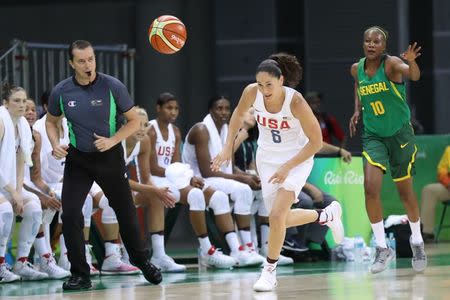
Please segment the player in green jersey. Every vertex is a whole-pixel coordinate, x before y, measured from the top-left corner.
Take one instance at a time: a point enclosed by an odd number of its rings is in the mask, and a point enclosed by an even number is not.
[[[410,122],[410,113],[406,100],[404,77],[416,82],[420,77],[420,70],[415,60],[421,55],[420,51],[421,47],[414,43],[398,57],[389,55],[385,53],[388,32],[377,25],[367,29],[364,33],[363,46],[365,57],[352,65],[351,74],[355,81],[355,110],[350,122],[350,137],[355,134],[361,111],[363,112],[363,128],[362,139],[363,143],[365,203],[367,212],[377,244],[375,260],[371,268],[371,273],[377,273],[383,271],[395,256],[395,252],[386,245],[380,196],[383,175],[389,164],[391,174],[396,185],[402,201],[406,209],[412,233],[410,243],[413,252],[412,265],[414,270],[420,272],[426,268],[427,261],[420,229],[420,223],[418,203],[412,185],[412,177],[415,173],[414,166],[415,157],[417,150],[413,131]]]

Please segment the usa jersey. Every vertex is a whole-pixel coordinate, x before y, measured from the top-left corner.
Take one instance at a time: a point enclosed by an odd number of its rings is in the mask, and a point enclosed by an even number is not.
[[[155,145],[155,149],[157,156],[158,165],[163,168],[165,168],[171,164],[172,160],[175,150],[176,139],[172,124],[168,124],[168,139],[164,140],[157,122],[157,120],[152,120],[149,122],[155,130],[157,137]]]
[[[304,147],[309,141],[304,132],[298,119],[293,116],[290,107],[293,97],[296,91],[294,89],[287,87],[283,87],[285,90],[285,98],[281,110],[276,113],[271,113],[266,110],[262,93],[258,89],[255,101],[253,105],[255,118],[258,125],[259,133],[258,144],[258,148],[262,150],[274,152],[298,151]]]
[[[53,151],[50,141],[48,137],[45,125],[47,115],[44,115],[41,119],[37,120],[33,126],[33,129],[39,132],[41,136],[41,151],[40,155],[41,163],[41,171],[42,177],[46,183],[56,183],[60,182],[63,176],[64,172],[65,162],[66,158],[57,159],[52,155]],[[64,117],[62,125],[64,133],[59,142],[62,145],[69,145],[69,136],[67,124],[67,121]]]
[[[122,142],[122,146],[124,151],[124,155],[125,165],[127,166],[137,158],[140,152],[140,141],[137,142],[134,147],[129,156],[127,154],[126,140],[123,140]]]

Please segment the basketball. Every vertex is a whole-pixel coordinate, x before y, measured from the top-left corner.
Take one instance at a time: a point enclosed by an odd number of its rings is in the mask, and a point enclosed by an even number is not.
[[[177,18],[173,16],[169,15],[164,15],[155,19],[150,26],[148,31],[149,41],[152,47],[157,51],[164,54],[172,54],[179,51],[185,44],[187,36],[185,25]]]

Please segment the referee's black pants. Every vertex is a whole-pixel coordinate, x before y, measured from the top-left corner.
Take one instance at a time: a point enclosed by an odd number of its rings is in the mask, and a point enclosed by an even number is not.
[[[126,172],[122,147],[120,143],[106,152],[82,152],[71,146],[69,148],[65,166],[62,196],[62,211],[63,233],[67,249],[68,258],[70,262],[72,275],[90,276],[90,270],[85,257],[85,246],[83,233],[84,221],[82,213],[82,207],[94,181],[100,186],[109,201],[109,205],[115,210],[119,224],[121,237],[133,263],[139,265],[145,260],[149,258],[149,253],[140,237],[138,221]]]

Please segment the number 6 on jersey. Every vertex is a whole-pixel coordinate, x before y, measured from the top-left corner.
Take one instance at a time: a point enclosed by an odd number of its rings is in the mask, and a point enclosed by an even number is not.
[[[280,131],[278,130],[271,130],[272,138],[274,143],[281,143],[281,138]]]

